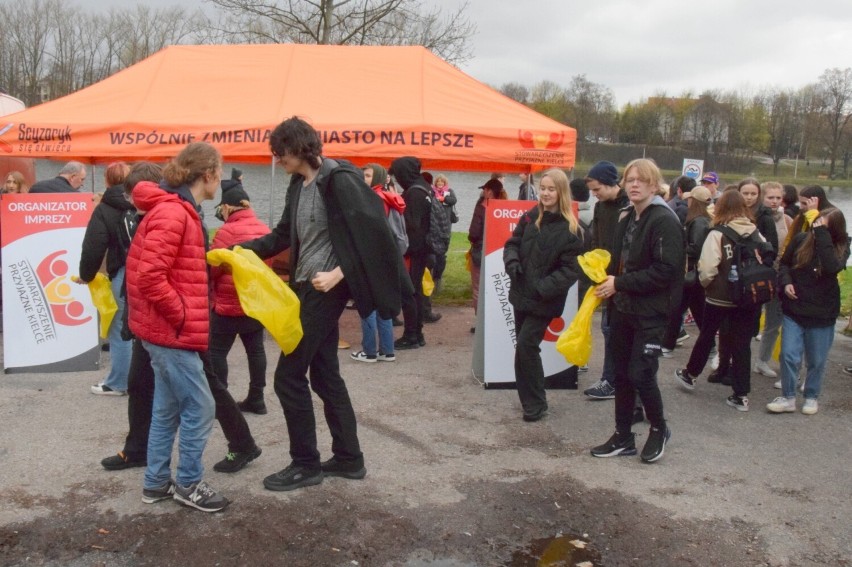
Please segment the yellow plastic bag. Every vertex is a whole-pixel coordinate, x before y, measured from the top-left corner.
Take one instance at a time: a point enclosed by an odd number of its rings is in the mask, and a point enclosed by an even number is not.
[[[89,288],[93,303],[97,310],[100,316],[100,325],[99,334],[102,339],[106,339],[108,335],[109,329],[118,307],[112,292],[109,279],[102,273],[98,272],[93,280],[87,284]]]
[[[215,267],[225,263],[230,266],[241,307],[247,315],[259,321],[267,329],[278,344],[285,355],[291,353],[298,345],[303,335],[300,319],[300,302],[295,293],[253,252],[237,246],[233,250],[223,249],[210,250],[207,254],[207,262]]]
[[[582,303],[576,315],[569,326],[558,338],[556,344],[556,350],[563,355],[570,364],[578,366],[585,366],[588,362],[592,349],[592,335],[591,331],[593,315],[603,299],[594,295],[598,285],[593,285],[587,290]],[[608,251],[601,249],[595,249],[578,258],[578,263],[589,278],[598,284],[606,279],[606,270],[612,257]]]
[[[423,294],[428,297],[431,296],[434,290],[434,281],[430,271],[427,267],[424,272],[422,283]]]

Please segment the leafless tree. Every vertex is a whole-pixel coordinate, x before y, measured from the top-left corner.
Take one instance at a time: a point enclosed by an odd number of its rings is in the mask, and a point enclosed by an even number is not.
[[[530,94],[526,86],[516,82],[510,82],[505,84],[499,89],[501,93],[510,98],[523,104],[527,104]]]
[[[835,170],[835,163],[838,156],[845,128],[852,118],[852,68],[841,69],[833,68],[823,72],[819,79],[818,86],[818,92],[822,102],[822,114],[827,127],[826,136],[828,146],[830,162],[829,177],[833,177]]]
[[[426,8],[427,3],[415,0],[206,0],[222,9],[230,18],[221,17],[213,29],[219,36],[252,43],[297,43],[351,45],[422,45],[447,61],[456,64],[463,63],[472,57],[469,39],[477,30],[467,15],[467,3],[462,4],[456,11],[446,15],[438,8]]]

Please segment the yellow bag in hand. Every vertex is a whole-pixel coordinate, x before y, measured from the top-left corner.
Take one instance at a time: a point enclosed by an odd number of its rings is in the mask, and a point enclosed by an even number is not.
[[[300,319],[300,303],[295,293],[253,252],[237,246],[233,250],[223,249],[210,250],[207,254],[207,262],[215,267],[225,263],[230,266],[235,286],[242,309],[249,316],[259,321],[267,329],[278,344],[285,355],[291,353],[298,345],[303,335]]]
[[[424,272],[422,283],[423,294],[428,297],[431,296],[434,290],[434,282],[430,271],[427,267]]]
[[[561,334],[556,343],[556,350],[563,355],[570,364],[578,366],[585,366],[588,362],[592,349],[592,335],[591,331],[593,315],[603,299],[595,296],[596,286],[591,286],[587,291],[577,314],[567,329]],[[606,270],[612,257],[608,251],[601,249],[595,249],[579,257],[578,262],[584,272],[593,282],[600,283],[606,279]]]
[[[108,278],[102,273],[98,272],[93,280],[87,284],[89,288],[93,303],[97,310],[100,316],[100,326],[99,333],[102,340],[107,338],[110,326],[117,311],[118,307],[111,289],[111,284]]]

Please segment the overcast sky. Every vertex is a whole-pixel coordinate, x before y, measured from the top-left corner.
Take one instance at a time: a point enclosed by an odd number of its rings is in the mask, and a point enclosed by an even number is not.
[[[852,68],[852,0],[519,0],[469,0],[468,12],[479,29],[473,40],[474,58],[461,68],[477,79],[497,87],[512,80],[529,87],[546,78],[566,87],[574,75],[585,74],[589,80],[612,88],[619,107],[663,91],[674,96],[689,88],[697,94],[706,89],[759,89],[765,86],[799,87],[816,80],[827,67]],[[75,0],[87,10],[136,4],[131,0]],[[464,0],[424,0],[424,5],[440,5],[451,11]],[[175,0],[147,0],[143,3],[160,7],[173,5]],[[200,0],[182,0],[185,7],[210,5]]]

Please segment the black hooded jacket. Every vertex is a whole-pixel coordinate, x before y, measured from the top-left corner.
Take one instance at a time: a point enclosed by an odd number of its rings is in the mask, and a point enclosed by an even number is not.
[[[391,165],[390,172],[395,178],[403,189],[402,197],[406,204],[404,216],[409,243],[409,247],[406,255],[416,255],[427,254],[429,250],[425,239],[430,227],[430,199],[432,192],[429,185],[422,176],[420,171],[421,165],[419,159],[412,157],[402,157],[394,160]]]
[[[135,210],[133,206],[124,196],[124,189],[122,185],[109,187],[104,194],[100,203],[95,209],[87,226],[82,246],[79,273],[81,280],[88,282],[93,280],[101,265],[105,254],[107,271],[111,280],[115,277],[120,268],[124,267],[130,242],[130,228],[125,221],[126,212]]]
[[[403,295],[413,295],[413,287],[403,264],[386,218],[384,207],[378,195],[366,185],[362,172],[347,162],[324,159],[316,180],[317,188],[324,202],[328,216],[329,237],[351,295],[362,318],[367,317],[376,309],[380,318],[389,319],[399,314]],[[304,178],[297,174],[292,176],[287,192],[285,207],[280,221],[270,234],[241,244],[244,248],[255,251],[262,260],[271,257],[286,249],[290,249],[290,273],[295,273],[299,255],[298,239],[296,235],[296,215],[300,190]]]

